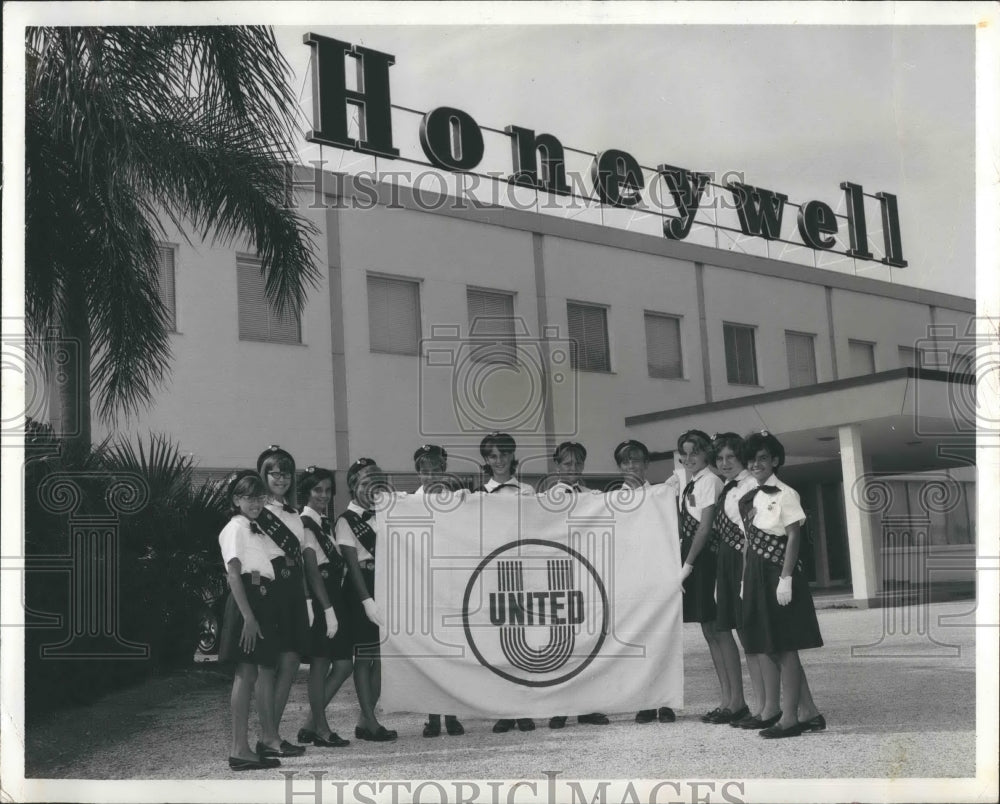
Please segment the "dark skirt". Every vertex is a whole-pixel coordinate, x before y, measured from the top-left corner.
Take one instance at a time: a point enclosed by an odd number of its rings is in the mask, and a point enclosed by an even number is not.
[[[823,645],[810,589],[804,573],[798,569],[792,574],[792,601],[786,606],[778,605],[776,593],[782,566],[764,559],[751,550],[747,557],[742,610],[743,630],[741,637],[747,654],[765,653],[774,654],[819,647]]]
[[[301,563],[289,567],[284,558],[276,558],[272,562],[275,572],[273,595],[278,630],[277,643],[279,653],[293,652],[303,656],[308,655],[309,647],[309,627],[306,598]]]
[[[691,573],[683,584],[684,591],[682,604],[683,622],[714,622],[716,615],[715,593],[716,557],[709,549],[707,543],[696,558]],[[689,552],[693,539],[689,538],[681,538],[681,555],[683,564]]]
[[[314,617],[310,633],[310,645],[309,656],[336,660],[353,659],[354,647],[352,614],[348,608],[340,574],[331,569],[329,563],[318,567],[328,596],[338,621],[338,629],[332,640],[326,637],[326,623],[321,603],[315,598],[311,599]]]
[[[369,620],[363,608],[362,601],[348,576],[345,580],[345,585],[350,587],[346,596],[348,608],[351,613],[350,620],[353,633],[355,652],[356,658],[374,658],[379,656],[380,631],[378,626]],[[374,597],[374,570],[360,569],[367,589],[367,597]]]
[[[251,573],[242,575],[243,587],[252,612],[257,622],[263,638],[257,637],[254,650],[249,653],[244,651],[240,643],[244,620],[234,596],[230,594],[226,601],[220,638],[219,661],[233,664],[244,663],[273,667],[276,663],[278,650],[277,625],[271,592],[274,583],[266,579],[260,579],[258,584],[252,583]]]
[[[742,607],[739,594],[743,571],[743,553],[722,542],[716,555],[716,613],[715,628],[719,631],[727,631],[742,627]]]

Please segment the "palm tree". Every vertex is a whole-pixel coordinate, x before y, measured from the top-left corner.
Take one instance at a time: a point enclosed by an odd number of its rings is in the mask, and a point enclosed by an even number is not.
[[[297,103],[287,83],[291,71],[268,27],[201,27],[33,28],[27,32],[26,180],[26,308],[29,332],[41,344],[54,326],[62,338],[78,344],[80,359],[64,367],[68,380],[61,383],[57,432],[72,435],[71,447],[90,445],[92,389],[102,418],[113,422],[150,404],[169,371],[170,352],[166,311],[158,296],[157,240],[164,238],[163,218],[225,244],[246,237],[260,255],[268,298],[280,314],[289,306],[298,311],[319,275],[313,261],[314,226],[286,206],[286,174],[292,162]]]

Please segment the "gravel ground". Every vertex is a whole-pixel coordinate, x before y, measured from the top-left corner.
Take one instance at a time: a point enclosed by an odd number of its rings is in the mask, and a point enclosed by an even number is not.
[[[636,725],[632,713],[613,715],[609,727],[580,726],[572,720],[562,732],[542,727],[531,733],[491,734],[492,721],[465,719],[466,737],[421,738],[423,714],[385,714],[382,721],[400,733],[397,743],[373,744],[352,740],[357,698],[349,682],[330,706],[330,722],[352,745],[343,749],[309,748],[304,757],[284,760],[282,770],[327,771],[327,779],[542,778],[548,770],[567,778],[661,779],[666,778],[967,777],[975,774],[975,630],[967,624],[973,601],[935,604],[929,607],[929,631],[911,620],[905,629],[904,610],[825,609],[818,613],[826,647],[801,654],[814,695],[829,724],[828,731],[790,740],[764,741],[754,733],[699,723],[698,716],[715,705],[716,681],[698,626],[685,626],[687,707],[673,724]],[[98,704],[53,714],[27,729],[25,772],[27,778],[100,779],[249,779],[247,774],[231,774],[226,764],[229,739],[229,678],[211,663],[108,696]],[[282,736],[293,739],[307,709],[304,667],[283,719]],[[898,632],[879,642],[884,630]],[[950,628],[938,619],[951,616]]]

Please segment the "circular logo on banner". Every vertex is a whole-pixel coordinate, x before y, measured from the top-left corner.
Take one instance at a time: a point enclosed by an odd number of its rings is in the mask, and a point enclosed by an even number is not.
[[[508,543],[496,549],[480,562],[468,581],[463,602],[463,625],[469,646],[480,663],[505,679],[526,686],[541,687],[558,685],[578,675],[597,655],[607,635],[609,622],[608,598],[604,583],[590,562],[575,550],[548,540],[526,539]]]

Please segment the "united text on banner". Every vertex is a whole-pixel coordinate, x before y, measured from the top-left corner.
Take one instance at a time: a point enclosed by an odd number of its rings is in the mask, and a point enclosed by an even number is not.
[[[566,494],[558,491],[536,496],[473,494],[391,496],[379,520],[375,597],[387,620],[382,633],[382,706],[388,711],[439,712],[485,717],[537,717],[595,711],[626,712],[657,706],[683,707],[683,681],[680,565],[675,491],[665,485],[605,493]]]

